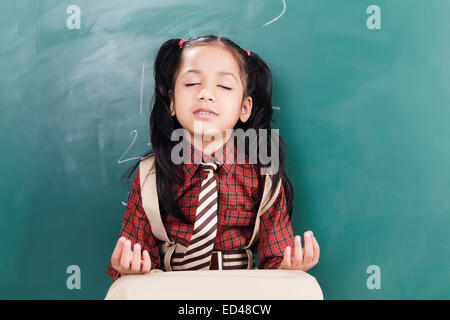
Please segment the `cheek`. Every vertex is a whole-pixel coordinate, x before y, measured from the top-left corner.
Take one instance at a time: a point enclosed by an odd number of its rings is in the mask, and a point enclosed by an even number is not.
[[[221,119],[221,120],[225,126],[231,129],[232,128],[233,128],[238,121],[240,117],[240,108],[236,108],[236,107],[232,109],[234,110],[227,110],[227,112],[223,114],[223,116]]]
[[[177,90],[176,92],[175,99],[176,103],[181,105],[184,101],[185,102],[187,97],[189,97],[189,91],[185,90]]]

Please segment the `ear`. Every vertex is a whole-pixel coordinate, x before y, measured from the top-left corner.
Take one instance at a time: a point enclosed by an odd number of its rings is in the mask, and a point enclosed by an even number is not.
[[[170,101],[170,108],[171,116],[174,116],[175,114],[175,112],[173,100],[172,90],[169,90],[168,93]]]
[[[244,100],[242,105],[240,119],[242,122],[246,122],[250,116],[251,115],[252,107],[252,97],[248,96],[247,96]]]

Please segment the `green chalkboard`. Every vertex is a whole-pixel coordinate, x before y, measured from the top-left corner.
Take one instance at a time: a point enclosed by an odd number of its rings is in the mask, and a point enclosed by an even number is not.
[[[123,181],[121,177],[134,161],[151,148],[148,124],[153,83],[153,60],[160,45],[169,38],[187,38],[211,33],[226,36],[245,48],[258,53],[271,68],[274,78],[273,106],[275,122],[287,145],[287,171],[296,191],[292,222],[295,235],[312,229],[322,249],[319,264],[309,271],[320,283],[326,299],[450,299],[450,243],[448,229],[450,222],[450,149],[447,144],[450,136],[450,46],[447,38],[450,31],[450,2],[441,0],[408,0],[386,1],[337,0],[165,1],[119,1],[1,0],[0,5],[0,202],[1,224],[0,299],[103,299],[112,280],[105,272],[120,229],[131,181]],[[80,287],[70,289],[66,282],[72,273],[70,265],[80,269]]]

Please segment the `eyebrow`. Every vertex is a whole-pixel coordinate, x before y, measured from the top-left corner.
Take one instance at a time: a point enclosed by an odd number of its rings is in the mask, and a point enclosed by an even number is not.
[[[233,77],[236,82],[237,82],[237,80],[233,73],[225,71],[219,71],[216,73],[222,76],[229,75],[231,75]],[[183,73],[182,76],[190,72],[198,74],[202,74],[202,71],[197,69],[189,69]]]

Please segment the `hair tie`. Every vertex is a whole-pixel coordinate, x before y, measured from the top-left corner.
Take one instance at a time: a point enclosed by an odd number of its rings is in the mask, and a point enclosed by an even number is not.
[[[250,51],[249,50],[245,50],[245,52],[246,52],[249,57],[250,55]]]
[[[179,47],[182,47],[184,43],[186,40],[181,39],[179,42]]]

